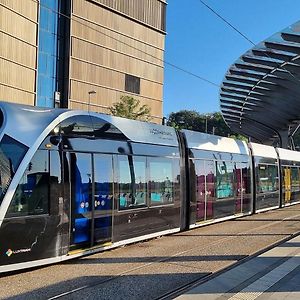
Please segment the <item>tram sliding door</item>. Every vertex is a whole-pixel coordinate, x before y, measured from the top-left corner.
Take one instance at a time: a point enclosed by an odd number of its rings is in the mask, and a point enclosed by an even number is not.
[[[215,175],[214,162],[206,160],[194,160],[196,176],[196,222],[199,222],[213,219],[213,206],[215,190],[215,184],[214,179]]]
[[[250,213],[252,208],[251,201],[252,197],[251,192],[251,179],[250,168],[249,163],[241,162],[237,162],[239,163],[235,163],[235,169],[234,167],[235,172],[236,192],[236,214],[245,213]]]
[[[112,237],[112,220],[113,198],[113,194],[112,163],[112,159],[111,155],[106,155],[94,154],[94,180],[95,184],[94,193],[94,225],[93,229],[94,243],[99,243],[110,242]]]
[[[94,155],[87,153],[70,153],[71,187],[71,221],[71,244],[73,249],[78,247],[87,248],[93,246],[94,244],[106,242],[111,240],[111,227],[112,209],[111,204],[112,198],[111,179],[112,165],[111,156],[106,156]]]

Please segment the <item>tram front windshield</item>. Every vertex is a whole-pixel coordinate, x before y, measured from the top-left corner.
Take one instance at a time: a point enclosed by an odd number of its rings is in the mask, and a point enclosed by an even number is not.
[[[10,183],[13,178],[15,173],[27,151],[28,147],[7,135],[4,135],[0,143],[0,206],[2,202]]]

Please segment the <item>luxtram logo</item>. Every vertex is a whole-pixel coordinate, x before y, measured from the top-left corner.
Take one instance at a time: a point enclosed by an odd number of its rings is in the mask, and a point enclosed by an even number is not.
[[[9,249],[6,251],[6,255],[9,257],[13,254],[18,254],[22,253],[31,252],[31,248],[24,248],[26,249],[21,249],[15,250]]]

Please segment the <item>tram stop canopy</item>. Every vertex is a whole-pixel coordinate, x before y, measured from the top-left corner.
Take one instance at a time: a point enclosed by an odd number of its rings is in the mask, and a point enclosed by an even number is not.
[[[272,144],[277,142],[278,145],[284,147],[292,147],[292,137],[298,128],[300,123],[300,21],[299,21],[280,32],[275,34],[266,40],[260,43],[248,51],[237,60],[228,70],[222,83],[220,91],[220,104],[222,113],[225,121],[233,131],[249,136],[252,140],[267,144]]]

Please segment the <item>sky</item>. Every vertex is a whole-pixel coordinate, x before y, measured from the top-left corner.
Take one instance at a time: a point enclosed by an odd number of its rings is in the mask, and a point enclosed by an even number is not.
[[[180,110],[194,110],[200,113],[208,113],[220,111],[219,100],[219,87],[215,86],[174,68],[166,63],[170,63],[217,84],[221,85],[226,72],[235,61],[247,51],[254,46],[231,28],[202,4],[200,0],[169,0],[167,7],[167,33],[165,43],[165,55],[164,92],[164,116],[168,116],[172,112],[176,112]],[[300,0],[202,0],[207,4],[254,43],[257,44],[294,23],[300,20]]]

